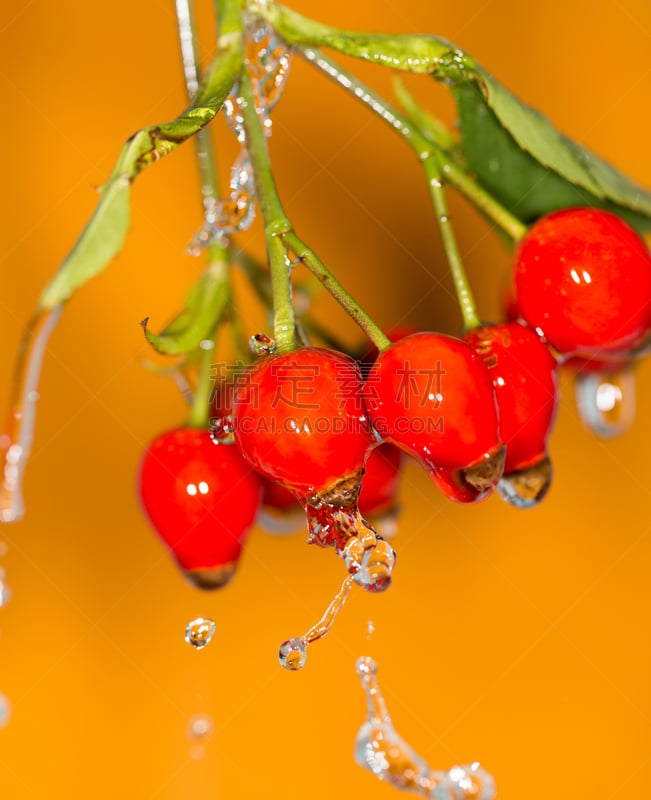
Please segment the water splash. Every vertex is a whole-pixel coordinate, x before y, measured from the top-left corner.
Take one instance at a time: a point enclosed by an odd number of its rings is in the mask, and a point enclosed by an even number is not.
[[[368,591],[374,593],[385,591],[391,584],[396,555],[392,548],[361,515],[355,505],[343,507],[322,503],[316,506],[306,505],[309,536],[308,543],[326,547],[332,546],[345,563],[347,570],[357,584]]]
[[[497,486],[498,492],[501,498],[511,505],[517,508],[526,509],[534,507],[542,501],[548,492],[552,482],[553,470],[549,457],[544,457],[541,461],[527,468],[509,473],[503,475]]]
[[[304,666],[306,659],[306,653],[308,645],[324,637],[330,630],[336,618],[347,601],[353,584],[352,576],[346,576],[339,591],[328,606],[320,620],[314,625],[301,637],[292,638],[283,642],[279,649],[279,663],[285,668],[291,671],[298,671]]]
[[[601,438],[613,438],[625,433],[634,422],[636,409],[636,380],[633,366],[614,372],[603,372],[581,373],[575,377],[575,396],[578,412],[585,425]]]
[[[421,756],[395,731],[377,680],[377,664],[369,657],[360,657],[355,666],[367,699],[367,718],[360,728],[356,740],[354,755],[356,762],[380,779],[389,783],[398,790],[411,792],[437,800],[492,800],[495,796],[495,786],[493,778],[476,762],[467,766],[454,766],[448,772],[432,770]]]
[[[207,646],[212,639],[215,632],[216,626],[214,621],[208,618],[198,617],[187,624],[185,632],[185,641],[189,644],[196,650],[201,650]]]
[[[242,148],[231,169],[228,196],[224,198],[205,197],[205,216],[204,225],[187,247],[190,254],[197,255],[212,242],[225,240],[231,234],[249,229],[255,217],[255,187],[252,169],[247,147],[245,126],[242,111],[244,100],[239,94],[239,87],[236,83],[223,104],[226,119]],[[272,125],[270,113],[280,97],[288,76],[292,53],[266,22],[251,19],[248,23],[245,44],[245,56],[251,79],[256,109],[265,135],[270,137]]]
[[[4,462],[2,470],[2,484],[0,488],[0,522],[12,522],[20,520],[24,514],[22,487],[26,465],[31,450],[36,416],[36,407],[39,397],[38,387],[43,357],[51,334],[62,312],[62,306],[56,306],[53,310],[39,312],[27,325],[20,345],[11,392],[10,404],[5,433],[0,439],[0,451],[4,451]]]

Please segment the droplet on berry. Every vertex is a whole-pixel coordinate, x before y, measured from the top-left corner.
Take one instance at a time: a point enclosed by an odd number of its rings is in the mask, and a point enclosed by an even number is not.
[[[232,419],[230,416],[223,416],[219,417],[211,417],[209,431],[210,439],[216,444],[232,444],[234,441],[234,435]]]
[[[633,368],[629,367],[613,373],[595,372],[578,374],[575,379],[575,397],[578,410],[583,423],[598,436],[604,438],[611,438],[621,435],[629,429],[635,419],[636,399],[636,381]]]
[[[209,644],[213,637],[216,627],[214,621],[208,618],[198,617],[187,624],[185,634],[185,641],[189,644],[196,650],[201,650]]]
[[[304,666],[306,659],[306,643],[300,638],[292,638],[285,641],[280,645],[278,657],[281,665],[286,669],[292,671],[298,671]]]
[[[248,343],[253,354],[257,356],[261,356],[273,354],[276,348],[276,341],[265,334],[259,333],[252,335]]]
[[[534,507],[544,499],[552,483],[553,471],[550,459],[546,457],[536,464],[524,469],[505,474],[499,482],[497,487],[499,495],[508,503],[517,508],[525,509]]]
[[[306,506],[309,537],[308,542],[324,547],[332,546],[339,556],[343,558],[348,572],[356,583],[368,591],[374,593],[385,591],[391,584],[393,570],[395,563],[395,553],[391,547],[360,514],[355,505],[349,506],[340,506],[322,503],[315,506],[310,505]]]

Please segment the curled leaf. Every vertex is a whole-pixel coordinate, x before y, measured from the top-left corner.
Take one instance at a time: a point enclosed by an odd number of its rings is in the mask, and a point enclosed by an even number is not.
[[[237,78],[242,65],[242,51],[241,36],[237,30],[220,36],[218,51],[205,81],[200,87],[191,105],[173,121],[144,128],[131,137],[125,144],[110,177],[100,191],[100,199],[91,218],[56,274],[42,292],[39,302],[39,310],[50,309],[68,300],[74,291],[103,270],[122,248],[130,222],[130,195],[131,183],[143,169],[166,155],[204,127],[216,115]]]

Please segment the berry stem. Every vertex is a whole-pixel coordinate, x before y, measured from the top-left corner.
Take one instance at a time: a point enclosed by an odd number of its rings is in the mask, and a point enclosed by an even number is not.
[[[464,327],[466,331],[479,327],[481,322],[477,314],[476,307],[472,293],[461,258],[448,210],[445,192],[442,182],[442,175],[436,152],[427,152],[422,155],[422,163],[426,176],[428,189],[433,205],[439,227],[444,248],[452,276],[463,320]]]
[[[279,236],[293,227],[286,216],[279,198],[272,172],[267,145],[258,114],[256,110],[255,97],[249,75],[245,67],[242,71],[240,82],[241,111],[245,129],[249,155],[253,171],[257,197],[264,222],[272,285],[274,316],[274,335],[277,351],[281,353],[295,349],[295,318],[291,298],[290,269],[283,244]]]
[[[364,331],[373,344],[381,351],[387,348],[391,342],[380,328],[339,282],[309,246],[300,239],[292,229],[281,234],[282,241],[320,282],[333,297],[346,311]]]
[[[199,49],[196,32],[194,0],[176,0],[175,4],[178,27],[178,36],[185,79],[188,96],[191,102],[199,87],[200,79],[200,60]],[[196,133],[195,139],[204,211],[206,215],[213,210],[219,196],[218,183],[218,177],[211,132],[207,126]]]
[[[412,121],[402,114],[389,103],[349,72],[320,51],[299,46],[298,51],[312,64],[327,75],[363,103],[401,135],[410,146],[420,160],[423,160],[423,154],[435,149],[443,179],[459,191],[515,242],[523,237],[528,228],[473,180],[470,176],[443,147],[441,142],[425,135]]]
[[[290,264],[287,251],[291,250],[307,267],[365,332],[373,343],[382,351],[391,343],[379,327],[343,287],[311,249],[295,233],[292,224],[285,214],[274,182],[265,138],[255,106],[255,98],[248,73],[244,69],[240,83],[240,92],[243,103],[241,108],[258,199],[264,221],[270,265],[274,308],[274,335],[278,352],[282,353],[294,349],[295,317],[291,299]]]

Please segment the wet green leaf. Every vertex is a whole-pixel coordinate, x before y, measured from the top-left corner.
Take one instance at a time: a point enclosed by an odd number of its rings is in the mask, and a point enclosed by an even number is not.
[[[405,71],[420,73],[431,73],[435,71],[442,56],[450,50],[451,45],[441,38],[431,36],[400,34],[388,34],[348,31],[335,28],[305,17],[282,5],[274,3],[267,7],[257,9],[261,15],[268,19],[288,43],[308,47],[326,47],[347,55]]]
[[[220,319],[229,299],[229,286],[226,273],[227,265],[223,260],[217,260],[210,264],[187,294],[184,310],[158,334],[152,333],[148,327],[149,317],[141,323],[148,341],[158,352],[167,355],[180,355],[190,353],[198,348],[202,340],[209,339]]]
[[[462,146],[468,165],[484,188],[523,221],[530,222],[556,209],[580,205],[592,205],[607,208],[622,216],[639,229],[651,228],[651,194],[596,155],[559,132],[546,117],[534,109],[522,103],[482,68],[476,65],[476,72],[470,78],[455,82],[453,90],[458,106]]]

